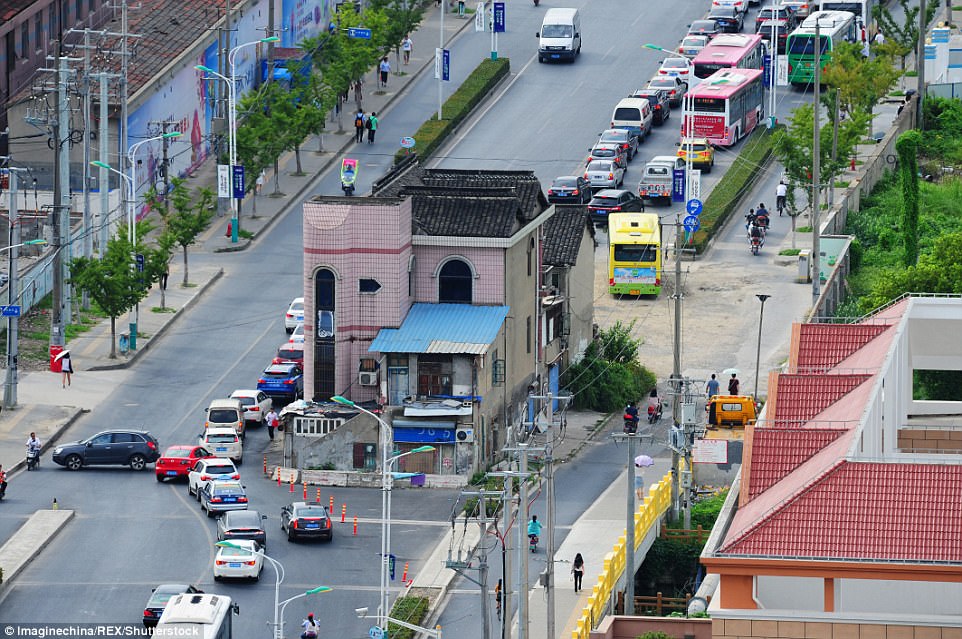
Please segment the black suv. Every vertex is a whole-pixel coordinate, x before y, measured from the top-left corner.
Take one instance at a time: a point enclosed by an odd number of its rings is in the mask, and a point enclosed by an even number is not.
[[[158,440],[148,432],[139,430],[110,430],[98,433],[84,440],[58,445],[54,450],[52,458],[54,462],[71,470],[79,470],[82,466],[101,465],[128,465],[134,470],[143,470],[147,464],[155,462],[160,456]]]
[[[670,100],[667,91],[660,89],[642,89],[635,92],[632,97],[645,98],[649,101],[652,111],[654,124],[659,126],[663,125],[670,116]]]
[[[712,8],[707,18],[716,22],[722,32],[731,33],[738,33],[742,31],[744,22],[744,15],[737,8],[730,6],[717,6]]]
[[[643,200],[632,191],[620,189],[605,189],[598,192],[589,203],[587,207],[591,220],[596,224],[607,224],[609,212],[640,212],[645,210]]]
[[[287,533],[288,540],[293,542],[302,537],[321,537],[331,542],[333,535],[332,523],[325,507],[304,502],[295,502],[281,508],[281,529]]]

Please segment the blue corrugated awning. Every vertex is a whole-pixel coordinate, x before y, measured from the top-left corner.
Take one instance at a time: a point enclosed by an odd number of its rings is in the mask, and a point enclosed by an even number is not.
[[[463,304],[413,304],[400,329],[382,328],[369,347],[369,352],[395,353],[483,354],[494,341],[509,311],[508,306],[475,306]]]
[[[393,431],[393,442],[398,443],[416,443],[449,444],[455,443],[456,423],[452,421],[429,421],[396,419],[392,421]]]

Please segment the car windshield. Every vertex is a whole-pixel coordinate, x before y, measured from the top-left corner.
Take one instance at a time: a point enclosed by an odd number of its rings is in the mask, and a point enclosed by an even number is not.
[[[654,79],[650,82],[650,86],[661,89],[670,89],[675,87],[675,81],[668,79]]]
[[[595,157],[606,158],[611,157],[615,157],[616,153],[613,149],[605,148],[596,148],[592,150],[591,156]]]
[[[237,441],[237,435],[219,434],[208,434],[207,439],[208,443],[233,443]]]
[[[561,187],[568,188],[577,187],[577,178],[572,176],[573,177],[568,177],[558,178],[553,181],[552,187]]]
[[[716,30],[716,25],[713,21],[703,20],[699,20],[692,23],[690,29],[691,32],[712,32]]]
[[[600,196],[596,196],[590,203],[591,206],[608,207],[617,206],[619,202],[619,197]]]
[[[573,29],[572,25],[552,24],[544,24],[541,34],[541,38],[570,38],[573,34]]]
[[[231,528],[260,528],[260,517],[255,511],[233,511],[228,513],[227,525]]]
[[[587,170],[590,171],[606,172],[611,170],[612,163],[608,161],[593,161],[588,165]]]
[[[735,9],[731,7],[724,6],[720,6],[712,9],[710,13],[714,16],[719,17],[734,17],[735,13]]]
[[[293,302],[290,307],[290,310],[298,312],[303,312],[304,308],[304,306],[303,302]]]
[[[689,65],[689,61],[676,58],[670,58],[663,61],[662,67],[667,68],[672,68],[687,69]]]
[[[221,547],[220,554],[227,557],[244,557],[251,556],[253,553],[249,550],[245,548],[241,548],[226,546]]]
[[[165,607],[169,600],[177,594],[181,594],[178,592],[157,589],[153,594],[148,603],[148,607]]]
[[[228,474],[232,474],[236,471],[232,466],[224,465],[207,465],[205,472],[212,475]]]
[[[278,357],[285,359],[303,359],[303,350],[297,349],[289,349],[285,348],[278,351]]]
[[[627,134],[622,131],[608,131],[603,133],[601,137],[601,141],[606,142],[614,142],[619,143],[627,141]]]
[[[683,152],[687,152],[690,147],[693,152],[697,152],[706,151],[708,147],[704,144],[700,144],[696,143],[690,145],[685,143],[681,143],[681,148]]]
[[[249,406],[253,404],[254,404],[254,399],[251,397],[238,397],[239,401],[240,401],[242,406]]]
[[[218,495],[243,495],[244,493],[243,489],[238,486],[223,486],[219,487],[215,487],[213,492]]]
[[[295,511],[295,516],[299,518],[324,517],[326,516],[326,512],[324,508],[319,506],[306,506],[300,508]]]
[[[687,37],[683,39],[682,44],[683,47],[700,47],[704,46],[704,40],[699,37]]]
[[[191,448],[187,447],[171,447],[164,452],[164,457],[175,458],[185,458],[190,456]]]
[[[208,421],[218,423],[230,423],[238,421],[236,411],[231,409],[213,409],[209,411]]]

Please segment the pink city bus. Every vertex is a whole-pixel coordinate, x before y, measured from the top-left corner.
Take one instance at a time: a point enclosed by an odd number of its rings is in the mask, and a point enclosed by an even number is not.
[[[688,135],[688,118],[693,117],[693,138],[706,138],[713,144],[719,146],[730,146],[752,131],[764,117],[763,84],[763,71],[754,69],[719,70],[688,93],[681,129],[682,138]]]
[[[763,69],[765,52],[761,34],[719,34],[706,45],[693,59],[694,73],[697,78],[705,79],[720,70],[729,68],[752,69]]]

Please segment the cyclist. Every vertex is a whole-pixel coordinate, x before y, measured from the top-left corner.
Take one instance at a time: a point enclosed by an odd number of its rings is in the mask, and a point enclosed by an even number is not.
[[[779,213],[779,216],[782,216],[785,208],[786,208],[787,186],[783,178],[776,187],[776,207]]]
[[[538,520],[536,515],[532,515],[532,517],[527,526],[527,532],[529,539],[533,539],[534,543],[536,543],[538,537],[540,537],[542,529],[542,524]]]

